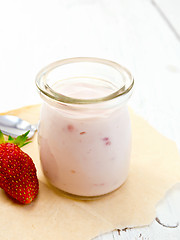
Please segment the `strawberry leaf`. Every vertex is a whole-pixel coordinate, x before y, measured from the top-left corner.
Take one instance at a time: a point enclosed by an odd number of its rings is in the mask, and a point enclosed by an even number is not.
[[[14,138],[10,136],[8,136],[8,140],[6,142],[5,140],[2,132],[1,131],[0,129],[0,144],[3,143],[11,143],[15,144],[20,148],[27,144],[31,142],[32,141],[27,142],[25,141],[29,138],[27,137],[30,131],[28,131],[25,133],[21,135],[16,138]]]
[[[20,147],[20,148],[30,142],[25,143],[28,138],[27,135],[28,135],[30,131],[27,131],[27,132],[17,137],[13,142],[15,144],[19,147]]]
[[[13,143],[15,139],[13,137],[9,136],[8,137],[8,141],[9,143]]]

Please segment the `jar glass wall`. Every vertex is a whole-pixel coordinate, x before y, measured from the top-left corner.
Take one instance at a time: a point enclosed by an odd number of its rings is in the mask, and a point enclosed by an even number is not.
[[[36,79],[36,84],[43,101],[41,112],[40,123],[38,133],[38,138],[41,162],[43,171],[49,182],[59,189],[67,193],[85,198],[89,198],[106,194],[120,187],[127,178],[130,160],[131,148],[131,128],[127,105],[126,103],[131,95],[134,82],[132,77],[128,70],[116,63],[104,59],[92,58],[72,58],[55,62],[41,70]]]

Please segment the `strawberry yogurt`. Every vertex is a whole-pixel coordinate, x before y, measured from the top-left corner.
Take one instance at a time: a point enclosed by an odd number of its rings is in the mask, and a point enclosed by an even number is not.
[[[39,87],[42,98],[45,100],[42,106],[38,137],[41,163],[43,171],[48,180],[57,188],[67,193],[83,197],[91,197],[103,195],[113,191],[122,185],[127,178],[130,160],[131,148],[131,129],[129,116],[126,102],[130,95],[130,90],[117,97],[104,100],[107,96],[111,96],[117,90],[117,86],[108,83],[102,79],[98,79],[87,77],[74,77],[53,83],[48,94]],[[88,103],[75,103],[71,101],[62,101],[58,99],[58,95],[69,97],[74,100],[88,100]],[[126,87],[121,86],[124,92]]]

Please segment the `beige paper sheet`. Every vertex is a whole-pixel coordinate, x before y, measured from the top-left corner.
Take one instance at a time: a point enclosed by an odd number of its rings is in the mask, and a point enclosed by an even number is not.
[[[0,188],[0,239],[17,240],[30,240],[34,239],[38,240],[43,239],[50,240],[88,240],[100,234],[107,232],[116,228],[123,228],[129,226],[140,226],[148,224],[152,221],[155,216],[155,208],[157,203],[164,195],[167,190],[180,180],[180,157],[174,143],[161,135],[156,131],[144,120],[130,111],[132,121],[133,137],[133,144],[131,165],[128,179],[124,185],[116,191],[100,199],[92,201],[80,201],[69,199],[61,195],[59,192],[48,185],[42,173],[38,153],[37,140],[37,136],[34,137],[32,143],[23,148],[33,159],[38,170],[38,176],[40,183],[40,191],[37,199],[29,205],[19,205],[11,201]],[[35,124],[39,118],[40,105],[35,105],[15,110],[8,113],[9,114],[17,115]]]

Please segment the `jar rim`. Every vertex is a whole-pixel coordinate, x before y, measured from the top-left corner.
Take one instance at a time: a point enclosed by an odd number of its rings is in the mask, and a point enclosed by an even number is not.
[[[131,74],[126,68],[119,64],[113,61],[101,58],[91,57],[73,57],[75,58],[70,58],[59,60],[50,64],[45,67],[37,74],[35,82],[38,89],[38,90],[46,96],[53,100],[60,102],[71,104],[87,104],[98,103],[114,99],[123,95],[125,95],[131,91],[133,87],[134,83],[134,79]],[[82,62],[88,62],[104,64],[113,68],[120,72],[124,71],[128,77],[130,81],[130,83],[126,86],[125,84],[120,88],[112,93],[106,96],[98,98],[86,99],[76,98],[67,96],[53,90],[48,84],[46,80],[47,75],[56,68],[67,64],[80,63]]]

